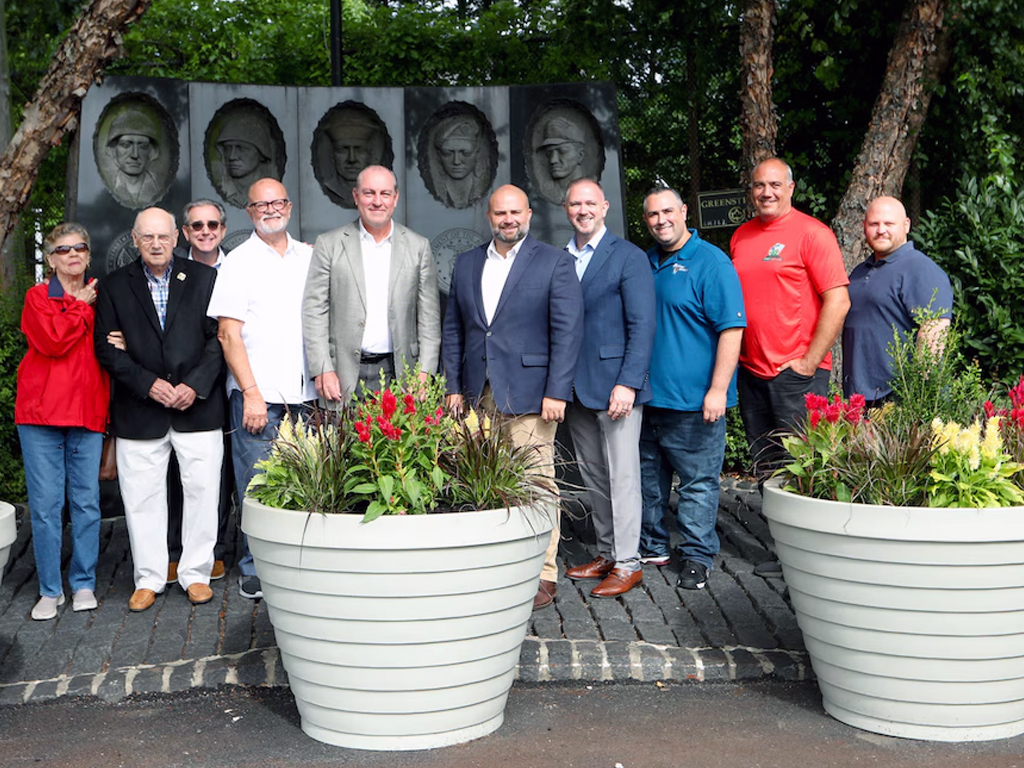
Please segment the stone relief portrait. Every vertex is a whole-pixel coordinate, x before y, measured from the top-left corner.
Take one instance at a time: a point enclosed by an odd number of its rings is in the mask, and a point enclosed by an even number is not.
[[[280,181],[283,177],[286,163],[286,151],[283,133],[271,112],[261,104],[251,99],[238,99],[227,103],[217,110],[207,128],[204,140],[204,158],[209,179],[222,198],[233,207],[244,208],[248,201],[248,189],[256,180],[269,177]]]
[[[391,138],[386,126],[376,112],[365,105],[354,101],[346,101],[331,108],[322,118],[314,131],[311,149],[313,172],[322,189],[333,202],[345,208],[354,209],[353,191],[359,173],[370,164],[393,168],[394,156]]]
[[[533,186],[543,198],[554,204],[562,204],[568,186],[572,181],[586,176],[600,179],[605,163],[605,152],[599,124],[587,108],[578,102],[564,99],[549,102],[535,112],[526,129],[524,152],[527,174]]]
[[[466,102],[450,102],[432,115],[420,133],[418,144],[418,163],[420,175],[432,196],[448,208],[465,209],[484,197],[494,182],[498,159],[498,146],[495,134],[482,112]]]
[[[139,209],[151,206],[165,195],[177,172],[179,156],[177,131],[171,118],[159,103],[144,94],[131,93],[112,100],[104,110],[97,123],[93,138],[93,155],[103,184],[117,202],[128,208]]]

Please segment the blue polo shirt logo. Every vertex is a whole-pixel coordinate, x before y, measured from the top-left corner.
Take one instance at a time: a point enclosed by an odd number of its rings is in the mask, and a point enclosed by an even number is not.
[[[765,261],[778,260],[782,260],[782,252],[785,247],[785,244],[779,243],[774,244],[763,259]]]
[[[672,268],[673,270],[673,274],[680,272],[688,272],[688,268],[686,266],[679,264],[674,264]]]

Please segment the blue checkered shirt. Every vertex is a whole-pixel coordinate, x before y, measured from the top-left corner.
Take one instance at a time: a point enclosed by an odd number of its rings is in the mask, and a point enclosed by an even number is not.
[[[146,276],[149,289],[160,324],[162,330],[164,329],[169,293],[170,280],[173,264],[173,257],[162,275],[158,277],[151,272],[147,265],[143,262],[143,271]]]

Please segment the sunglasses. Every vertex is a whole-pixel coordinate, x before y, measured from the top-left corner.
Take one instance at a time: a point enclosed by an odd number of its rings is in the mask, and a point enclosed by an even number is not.
[[[189,226],[193,232],[201,232],[205,225],[211,232],[216,232],[222,225],[220,221],[214,221],[195,221],[190,223]]]
[[[80,253],[89,251],[89,245],[84,242],[80,242],[72,245],[63,245],[55,246],[52,250],[52,252],[60,255],[65,255],[69,253],[73,250]]]

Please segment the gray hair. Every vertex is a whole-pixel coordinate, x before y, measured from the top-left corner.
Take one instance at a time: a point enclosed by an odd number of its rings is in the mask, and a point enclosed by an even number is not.
[[[193,208],[204,206],[211,206],[217,209],[220,221],[223,224],[226,218],[226,211],[223,205],[219,202],[210,199],[200,198],[187,203],[184,207],[182,214],[183,225],[189,224],[189,214]]]

